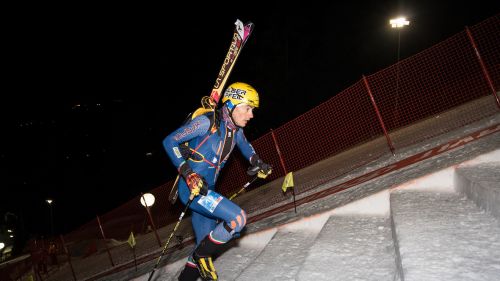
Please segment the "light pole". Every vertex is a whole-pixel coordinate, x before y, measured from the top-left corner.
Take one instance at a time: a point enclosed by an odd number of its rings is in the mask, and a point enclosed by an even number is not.
[[[398,106],[399,84],[399,78],[400,66],[399,62],[400,58],[400,53],[401,33],[401,29],[405,27],[403,26],[408,26],[410,22],[404,17],[397,17],[399,18],[390,19],[390,21],[389,22],[392,28],[396,28],[398,31],[398,46],[397,53],[396,74],[396,88],[395,109],[395,122],[397,122],[398,118]]]
[[[397,61],[399,64],[400,54],[400,46],[401,30],[404,26],[408,26],[410,22],[404,17],[397,17],[399,18],[390,19],[390,21],[389,22],[392,28],[396,28],[398,31],[398,44]]]
[[[54,234],[53,216],[52,204],[54,201],[55,200],[49,198],[47,199],[46,200],[47,204],[48,203],[50,211],[50,222],[51,232],[51,236],[55,235]]]
[[[157,232],[156,227],[154,223],[153,219],[151,215],[150,207],[154,204],[155,200],[155,199],[154,195],[150,193],[145,193],[147,194],[141,194],[141,197],[140,202],[146,209],[150,222],[151,225],[153,229],[158,242],[160,247],[161,247],[161,241]]]

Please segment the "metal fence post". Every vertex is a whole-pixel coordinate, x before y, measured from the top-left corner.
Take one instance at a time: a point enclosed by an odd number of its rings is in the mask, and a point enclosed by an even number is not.
[[[99,216],[97,216],[96,215],[100,230],[104,243],[109,258],[112,266],[114,267],[115,266],[110,252],[106,242],[106,239],[102,226]]]
[[[382,128],[384,133],[389,147],[394,157],[395,155],[394,148],[391,140],[388,134],[384,124],[383,120],[376,103],[373,96],[366,77],[363,75],[362,77],[368,93],[370,97],[372,104],[375,110],[380,124]]]
[[[273,130],[271,128],[271,133],[273,140],[275,146],[279,157],[280,159],[281,164],[284,171],[285,176],[287,175],[287,171],[284,160],[281,153],[280,149]],[[297,213],[296,206],[295,193],[295,189],[296,188],[292,187],[292,191],[294,204],[294,209],[295,213]]]
[[[68,258],[68,262],[71,270],[74,281],[76,281],[77,280],[71,260],[71,257],[66,245],[62,234],[61,233],[60,237],[64,250]]]
[[[474,39],[471,32],[470,33],[470,29],[466,26],[465,29],[468,36],[470,42],[474,50],[480,64],[482,71],[494,97],[496,101],[497,106],[500,110],[500,101],[496,93],[495,89],[488,71],[481,56]]]

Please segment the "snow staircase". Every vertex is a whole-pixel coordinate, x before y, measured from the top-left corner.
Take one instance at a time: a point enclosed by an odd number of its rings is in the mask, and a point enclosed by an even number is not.
[[[500,280],[500,161],[500,149],[457,166],[448,168],[378,193],[335,209],[290,223],[248,235],[230,244],[227,250],[214,261],[221,280],[315,280],[378,280],[454,280]],[[164,272],[159,271],[153,280],[175,280],[184,265],[184,259],[164,268]],[[133,280],[148,280],[146,275]]]

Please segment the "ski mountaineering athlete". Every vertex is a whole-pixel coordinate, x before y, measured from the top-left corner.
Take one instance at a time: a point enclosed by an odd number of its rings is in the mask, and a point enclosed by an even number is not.
[[[168,135],[163,142],[164,147],[169,157],[181,176],[178,183],[178,189],[179,197],[185,206],[194,194],[190,207],[192,214],[192,225],[196,240],[196,246],[189,258],[184,269],[180,275],[179,280],[196,280],[200,275],[203,280],[217,280],[218,278],[212,259],[213,255],[226,243],[241,232],[246,223],[246,213],[236,204],[214,190],[219,173],[236,145],[251,165],[247,173],[262,178],[268,177],[272,170],[272,166],[262,161],[244,135],[243,128],[253,116],[253,109],[259,107],[259,95],[253,87],[245,83],[237,82],[230,85],[226,90],[223,97],[221,108],[198,116]]]

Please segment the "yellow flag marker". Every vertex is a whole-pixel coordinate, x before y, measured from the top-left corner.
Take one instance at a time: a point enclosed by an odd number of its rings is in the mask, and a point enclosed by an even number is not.
[[[133,232],[131,232],[127,242],[128,242],[129,246],[130,245],[133,249],[136,244],[136,242]]]
[[[289,172],[285,177],[282,187],[283,192],[287,192],[285,191],[289,188],[287,187],[294,187],[293,176],[292,172]]]

